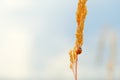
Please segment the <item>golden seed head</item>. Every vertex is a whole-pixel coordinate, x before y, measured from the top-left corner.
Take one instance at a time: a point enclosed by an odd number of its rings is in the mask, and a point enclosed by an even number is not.
[[[84,22],[86,17],[87,11],[86,4],[87,0],[79,0],[78,3],[78,5],[76,13],[76,20],[77,24],[76,35],[76,39],[74,48],[72,50],[71,49],[69,53],[70,57],[70,68],[72,69],[77,58],[78,53],[79,54],[81,54],[82,50],[81,47],[83,43],[83,36]]]

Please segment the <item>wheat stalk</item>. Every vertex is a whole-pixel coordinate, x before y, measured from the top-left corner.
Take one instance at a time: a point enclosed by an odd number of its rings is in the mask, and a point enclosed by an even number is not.
[[[78,3],[78,5],[76,13],[77,28],[76,31],[76,40],[74,46],[75,47],[71,50],[70,51],[69,53],[70,57],[70,68],[72,69],[75,79],[76,80],[77,80],[77,65],[78,67],[77,63],[78,59],[78,54],[81,54],[82,50],[81,48],[83,43],[83,35],[84,23],[86,16],[87,12],[86,5],[85,5],[87,1],[88,0],[79,0]]]

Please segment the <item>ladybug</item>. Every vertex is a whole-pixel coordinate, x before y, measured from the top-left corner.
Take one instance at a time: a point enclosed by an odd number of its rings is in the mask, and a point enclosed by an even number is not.
[[[80,47],[79,46],[76,50],[77,55],[78,54],[81,54],[82,52],[82,48]]]

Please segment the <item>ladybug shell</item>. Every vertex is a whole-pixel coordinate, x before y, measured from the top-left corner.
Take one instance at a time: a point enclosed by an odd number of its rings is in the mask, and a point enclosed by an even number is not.
[[[77,54],[81,54],[82,53],[82,49],[81,48],[77,48],[76,52]]]

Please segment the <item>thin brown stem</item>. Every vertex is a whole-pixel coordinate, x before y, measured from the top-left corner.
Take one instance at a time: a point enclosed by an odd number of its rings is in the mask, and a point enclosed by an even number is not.
[[[77,71],[78,61],[78,57],[77,55],[75,66],[75,80],[77,80]]]

